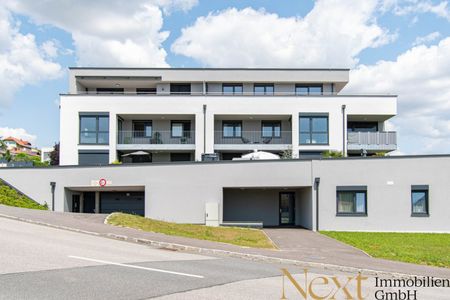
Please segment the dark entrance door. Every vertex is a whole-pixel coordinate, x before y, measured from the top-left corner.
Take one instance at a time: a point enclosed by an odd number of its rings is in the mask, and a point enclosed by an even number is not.
[[[84,194],[83,213],[95,213],[95,192],[85,192]]]
[[[78,195],[74,194],[76,195],[72,195],[72,212],[74,212],[79,213],[80,211],[80,195]]]
[[[279,220],[280,226],[293,225],[295,224],[295,193],[293,192],[280,192],[279,201]]]

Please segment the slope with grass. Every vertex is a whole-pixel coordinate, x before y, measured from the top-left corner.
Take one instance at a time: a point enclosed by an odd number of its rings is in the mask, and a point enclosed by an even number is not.
[[[242,246],[260,248],[274,248],[274,246],[270,240],[262,230],[232,227],[211,227],[202,225],[186,224],[181,224],[159,221],[138,216],[120,213],[114,213],[109,216],[107,222],[112,225],[139,229],[144,231],[160,233],[177,236],[227,243]]]
[[[374,257],[419,264],[450,268],[450,234],[420,233],[393,233],[371,232],[345,232],[321,231],[321,233],[328,236],[361,249]]]
[[[48,208],[46,204],[42,205],[23,195],[7,185],[0,179],[0,204],[11,206],[26,208],[34,209],[47,210]]]

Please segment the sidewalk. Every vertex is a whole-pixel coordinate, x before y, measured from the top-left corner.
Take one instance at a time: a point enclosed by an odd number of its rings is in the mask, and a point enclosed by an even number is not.
[[[293,264],[307,267],[324,268],[333,270],[355,272],[360,270],[364,273],[373,275],[387,273],[429,276],[445,278],[450,278],[450,269],[432,267],[372,258],[359,250],[314,232],[300,229],[271,229],[265,230],[268,235],[279,246],[280,250],[272,250],[248,248],[232,245],[214,242],[141,231],[129,228],[115,227],[104,223],[105,215],[67,213],[25,209],[0,205],[0,216],[43,225],[101,236],[145,244],[155,247],[173,249],[212,255],[240,257],[255,260],[271,261],[281,263]]]

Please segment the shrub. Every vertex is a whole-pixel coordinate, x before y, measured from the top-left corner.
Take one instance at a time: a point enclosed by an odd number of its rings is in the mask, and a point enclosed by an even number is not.
[[[343,156],[342,152],[338,151],[329,150],[322,152],[322,157],[327,158],[338,158],[343,157]]]

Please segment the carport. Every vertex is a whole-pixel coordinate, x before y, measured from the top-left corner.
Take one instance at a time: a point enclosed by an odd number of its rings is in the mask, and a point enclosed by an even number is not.
[[[145,216],[145,188],[142,186],[126,187],[72,187],[66,189],[66,197],[67,211],[82,213],[103,213],[108,214],[114,212],[120,212]]]
[[[312,197],[312,187],[272,187],[262,188],[242,187],[236,188],[230,187],[223,189],[223,215],[222,224],[226,225],[230,224],[241,225],[248,223],[261,224],[265,227],[291,227],[298,226],[313,230],[312,219],[313,214]]]

